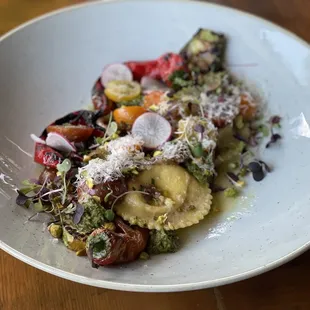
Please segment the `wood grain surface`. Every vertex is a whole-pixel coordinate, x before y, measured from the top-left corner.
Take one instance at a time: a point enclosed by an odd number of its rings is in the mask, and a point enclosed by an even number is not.
[[[288,264],[275,270],[255,278],[219,288],[192,292],[161,294],[131,293],[106,290],[78,284],[61,279],[31,267],[0,251],[0,310],[55,310],[69,309],[82,310],[90,309],[111,310],[143,309],[152,310],[183,310],[192,309],[215,310],[310,310],[310,251]],[[211,2],[223,4],[250,12],[268,19],[287,28],[306,40],[310,42],[310,0],[216,0]],[[23,22],[51,10],[83,1],[75,0],[0,0],[0,35]]]

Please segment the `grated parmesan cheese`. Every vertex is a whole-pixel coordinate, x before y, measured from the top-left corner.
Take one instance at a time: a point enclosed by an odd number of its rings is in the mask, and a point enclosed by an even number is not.
[[[145,155],[142,151],[143,140],[138,136],[127,135],[127,136],[114,140],[106,144],[105,148],[108,154],[105,159],[97,158],[90,160],[87,165],[79,169],[77,179],[78,183],[82,183],[88,179],[92,180],[94,185],[102,183],[116,180],[122,177],[124,171],[137,168],[141,168],[146,163],[145,159]]]
[[[185,141],[179,140],[175,142],[167,142],[163,145],[162,150],[162,152],[161,159],[166,160],[173,160],[179,163],[183,162],[187,159],[191,158],[191,153],[189,149],[188,145]]]
[[[201,99],[200,104],[203,110],[205,117],[212,120],[218,120],[222,121],[226,124],[232,123],[236,116],[239,114],[240,110],[241,97],[245,95],[249,102],[254,104],[254,100],[247,90],[241,85],[236,85],[230,81],[229,75],[225,75],[222,80],[222,85],[221,87],[225,89],[225,94],[213,94],[207,95],[207,92],[202,92],[200,96]]]

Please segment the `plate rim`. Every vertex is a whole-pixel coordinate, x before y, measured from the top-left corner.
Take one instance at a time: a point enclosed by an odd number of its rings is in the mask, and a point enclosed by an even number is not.
[[[172,292],[196,290],[215,287],[229,284],[251,278],[276,268],[292,260],[302,254],[310,248],[310,241],[289,253],[270,263],[254,269],[238,274],[213,280],[196,282],[181,284],[158,285],[142,284],[136,284],[113,282],[83,276],[68,272],[41,262],[22,253],[16,250],[0,240],[0,249],[21,261],[31,266],[48,273],[68,280],[88,285],[107,289],[137,292]],[[110,0],[93,0],[95,1],[72,5],[52,11],[31,19],[27,21],[7,32],[0,37],[0,44],[15,33],[31,25],[54,16],[60,14],[79,9],[100,4],[109,5],[109,4],[127,2],[151,2],[155,3],[162,2],[192,3],[220,9],[247,16],[280,31],[298,42],[310,50],[310,44],[291,31],[279,25],[264,18],[245,11],[219,4],[199,1],[197,0]]]

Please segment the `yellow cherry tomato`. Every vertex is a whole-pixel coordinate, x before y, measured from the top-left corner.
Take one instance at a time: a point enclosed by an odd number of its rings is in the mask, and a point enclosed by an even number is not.
[[[141,91],[141,87],[139,83],[133,81],[129,81],[113,80],[108,83],[105,89],[105,95],[111,100],[115,102],[129,101],[132,100],[140,95]]]
[[[140,106],[131,106],[125,107],[125,106],[114,110],[113,115],[115,121],[119,124],[124,123],[128,125],[132,125],[137,118],[141,115],[146,112],[146,109]]]

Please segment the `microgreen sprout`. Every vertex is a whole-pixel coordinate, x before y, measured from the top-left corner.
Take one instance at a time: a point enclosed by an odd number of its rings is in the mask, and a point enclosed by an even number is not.
[[[72,165],[71,166],[71,162],[69,159],[65,159],[62,163],[57,165],[57,171],[58,169],[57,175],[61,177],[63,182],[63,187],[62,200],[62,204],[64,204],[66,199],[67,193],[67,188],[66,175],[69,171],[70,170]]]

